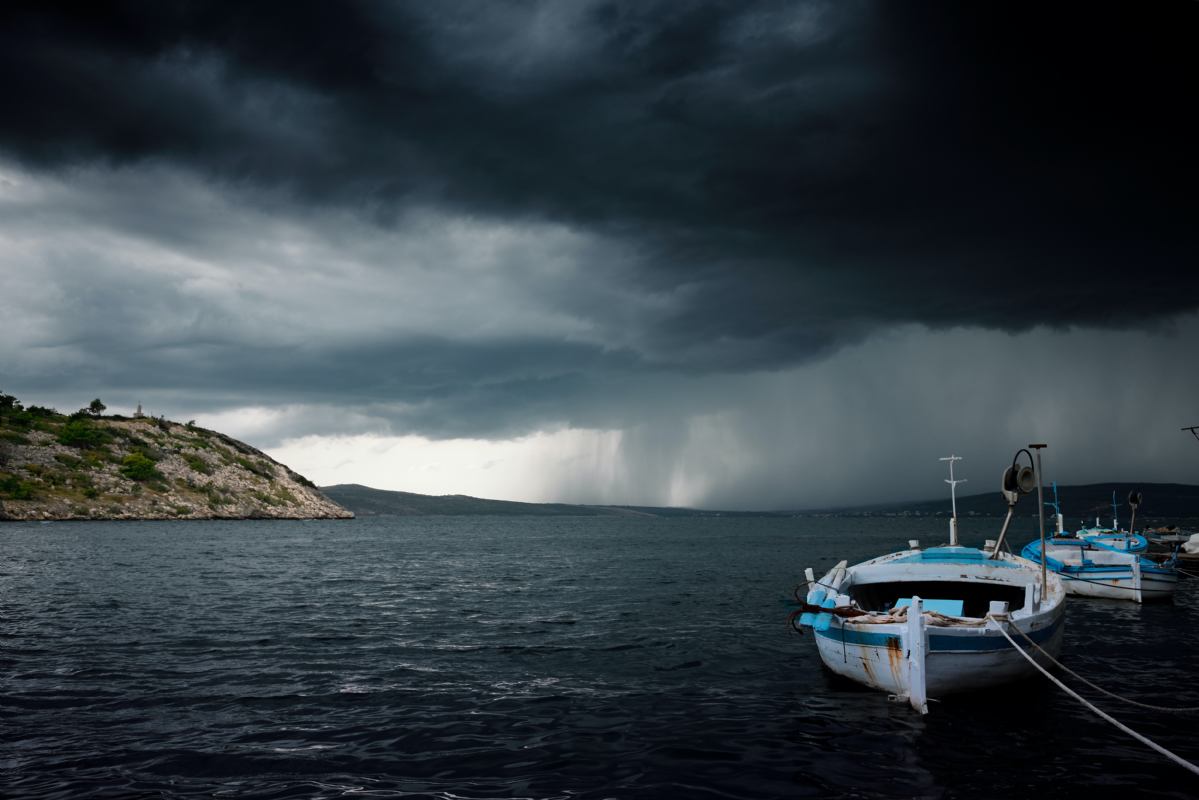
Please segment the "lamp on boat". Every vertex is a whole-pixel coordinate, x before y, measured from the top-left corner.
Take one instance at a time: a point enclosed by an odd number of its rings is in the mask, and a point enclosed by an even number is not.
[[[1008,511],[1001,532],[992,549],[991,559],[997,558],[1006,536],[1017,503],[1021,495],[1030,493],[1037,485],[1036,475],[1032,466],[1022,466],[1018,464],[1020,452],[1027,454],[1027,450],[1021,449],[1008,467],[1004,470],[1001,480],[1001,492],[1008,505]]]
[[[1002,491],[1009,505],[1014,507],[1020,495],[1030,493],[1036,486],[1035,472],[1031,466],[1018,466],[1014,463],[1005,469],[1002,479]]]

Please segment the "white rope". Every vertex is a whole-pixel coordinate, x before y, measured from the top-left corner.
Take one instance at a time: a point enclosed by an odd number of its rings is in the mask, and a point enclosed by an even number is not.
[[[1001,624],[992,619],[999,631],[1019,653],[1043,674],[1059,687],[1098,715],[1129,735],[1193,773],[1199,776],[1199,766],[1189,762],[1118,721],[1089,702],[1052,675],[1040,665],[1011,638]]]
[[[1042,648],[1023,631],[1018,628],[1014,628],[1028,643],[1057,667],[1094,689],[1113,698],[1132,705],[1160,712],[1175,713],[1186,713],[1199,712],[1199,706],[1187,707],[1167,707],[1148,704],[1124,697],[1108,690],[1090,681],[1063,664]]]

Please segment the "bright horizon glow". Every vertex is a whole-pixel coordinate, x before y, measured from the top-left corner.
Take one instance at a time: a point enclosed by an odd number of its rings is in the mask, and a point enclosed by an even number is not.
[[[562,497],[562,479],[586,480],[593,475],[611,487],[621,439],[620,432],[565,429],[506,440],[457,439],[435,440],[413,435],[387,436],[368,434],[345,436],[312,435],[286,440],[267,454],[322,486],[353,483],[381,489],[431,495],[461,494],[491,499],[527,502],[575,502]]]

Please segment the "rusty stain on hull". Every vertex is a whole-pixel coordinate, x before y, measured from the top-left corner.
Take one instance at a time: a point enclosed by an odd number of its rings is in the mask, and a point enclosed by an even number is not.
[[[886,650],[890,668],[895,679],[896,685],[903,686],[904,684],[901,677],[902,673],[901,671],[903,659],[903,654],[901,648],[901,643],[898,637],[887,639]]]
[[[869,682],[874,685],[880,685],[874,674],[868,650],[863,649],[860,661],[864,672]]]

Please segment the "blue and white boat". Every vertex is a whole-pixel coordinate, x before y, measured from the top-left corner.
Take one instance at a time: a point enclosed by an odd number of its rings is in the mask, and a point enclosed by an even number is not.
[[[1148,539],[1144,536],[1130,530],[1120,530],[1118,519],[1118,509],[1119,505],[1116,501],[1116,491],[1112,492],[1112,527],[1108,528],[1101,526],[1098,516],[1093,527],[1085,527],[1076,532],[1075,537],[1102,543],[1127,552],[1141,553],[1147,551],[1149,544]],[[1134,507],[1140,503],[1140,493],[1135,491],[1129,494],[1130,505]],[[1060,506],[1058,509],[1060,519]],[[1133,518],[1135,521],[1135,510]]]
[[[1044,564],[1060,576],[1068,594],[1111,599],[1131,600],[1139,603],[1172,599],[1177,585],[1178,575],[1175,558],[1158,563],[1140,554],[1149,546],[1146,538],[1131,532],[1097,528],[1082,529],[1073,537],[1059,535],[1051,539],[1030,542],[1022,550],[1023,558]],[[1129,497],[1135,522],[1135,510],[1140,502],[1140,492],[1132,492]]]
[[[1143,535],[1120,530],[1099,527],[1098,522],[1095,527],[1081,529],[1075,534],[1077,538],[1104,544],[1124,552],[1135,553],[1141,553],[1146,552],[1149,546],[1148,539]]]
[[[1056,575],[1002,549],[1002,543],[1019,495],[1030,490],[1035,473],[1028,466],[1018,471],[1014,465],[1004,475],[1004,494],[1010,506],[1000,539],[980,549],[958,545],[954,519],[948,545],[922,549],[916,541],[909,542],[909,548],[850,566],[843,560],[818,581],[808,568],[806,601],[793,620],[798,627],[812,629],[822,663],[834,673],[903,698],[921,713],[927,713],[927,699],[959,692],[982,689],[1031,676],[1035,669],[1004,635],[1004,628],[1025,634],[1048,654],[1056,657],[1063,638],[1065,590]],[[1037,652],[1037,662],[1047,664],[1049,660]]]
[[[1102,541],[1084,538],[1053,538],[1044,544],[1045,565],[1060,576],[1068,594],[1092,597],[1135,601],[1139,603],[1172,599],[1177,585],[1178,574],[1173,558],[1161,564],[1137,553],[1128,551]],[[1034,540],[1024,547],[1022,553],[1024,558],[1038,563],[1042,561],[1042,543]]]

